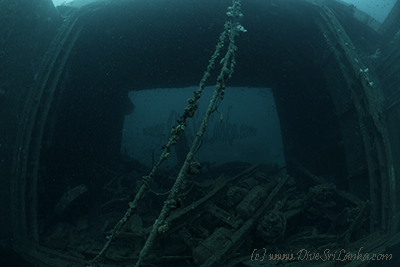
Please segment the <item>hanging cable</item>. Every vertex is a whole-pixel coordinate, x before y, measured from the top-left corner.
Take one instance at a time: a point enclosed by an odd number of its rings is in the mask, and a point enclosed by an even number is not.
[[[189,105],[185,108],[182,116],[177,120],[178,125],[171,130],[171,136],[162,153],[157,163],[153,168],[149,175],[142,177],[142,184],[133,201],[129,203],[129,207],[124,215],[111,231],[107,241],[100,252],[91,262],[90,267],[95,267],[103,259],[105,254],[113,241],[118,235],[121,229],[136,211],[138,202],[148,189],[148,183],[154,176],[160,166],[169,156],[171,152],[171,147],[177,143],[179,139],[179,134],[185,130],[186,124],[186,119],[193,117],[199,105],[197,101],[201,98],[201,94],[209,77],[211,72],[227,38],[229,43],[225,56],[221,59],[220,63],[222,67],[216,83],[213,95],[203,119],[202,123],[196,135],[191,148],[182,167],[157,220],[153,223],[153,228],[145,244],[140,253],[136,266],[138,267],[152,245],[156,236],[167,231],[170,225],[165,220],[170,210],[175,209],[177,201],[175,200],[178,194],[183,187],[184,178],[189,169],[191,163],[195,160],[194,155],[197,151],[196,149],[206,129],[209,117],[217,108],[225,93],[225,81],[232,76],[234,67],[236,63],[235,58],[235,54],[237,47],[234,43],[234,39],[241,32],[247,32],[239,22],[241,16],[242,17],[240,0],[233,0],[231,5],[227,10],[227,19],[224,25],[224,30],[220,35],[218,43],[205,72],[199,84],[199,88],[193,92],[193,97],[188,99]],[[215,104],[218,99],[218,105]]]
[[[194,159],[194,155],[197,147],[206,129],[209,118],[212,113],[215,109],[214,106],[217,100],[220,99],[220,94],[222,90],[225,90],[225,81],[231,77],[235,64],[235,54],[237,47],[234,43],[234,38],[241,32],[247,31],[239,24],[239,19],[242,15],[240,11],[241,5],[239,0],[232,0],[232,7],[228,7],[228,19],[225,24],[225,29],[221,36],[229,36],[229,45],[226,53],[224,57],[221,61],[222,67],[216,83],[214,92],[200,127],[196,135],[191,148],[173,186],[167,199],[164,204],[159,216],[154,223],[153,228],[145,244],[140,253],[138,261],[136,263],[136,267],[139,267],[144,257],[152,246],[157,235],[164,233],[169,230],[169,223],[165,220],[170,211],[177,208],[177,199],[179,192],[183,189],[184,179],[189,170],[191,164]],[[201,95],[201,91],[204,87],[204,77],[209,77],[208,68],[200,83],[199,89],[195,92],[195,96],[192,100],[196,101],[196,92]],[[211,61],[215,61],[214,54]],[[220,49],[218,45],[216,50]]]

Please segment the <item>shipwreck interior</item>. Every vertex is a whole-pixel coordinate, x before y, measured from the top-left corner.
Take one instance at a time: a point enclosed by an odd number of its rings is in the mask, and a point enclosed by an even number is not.
[[[269,266],[286,263],[290,266],[303,266],[306,259],[316,266],[336,266],[335,258],[319,261],[299,253],[303,249],[323,255],[326,250],[375,255],[389,266],[398,266],[400,258],[393,252],[400,242],[399,176],[400,168],[400,1],[397,1],[387,19],[377,28],[372,28],[366,20],[357,18],[355,7],[336,1],[292,0],[194,0],[188,4],[179,0],[143,0],[97,1],[78,8],[66,5],[55,7],[50,0],[16,0],[0,2],[0,121],[0,199],[0,262],[15,266],[235,266]],[[206,133],[199,134],[214,88],[217,93]],[[377,265],[373,260],[347,257],[339,262],[345,266]],[[293,254],[295,259],[266,259],[272,253]]]

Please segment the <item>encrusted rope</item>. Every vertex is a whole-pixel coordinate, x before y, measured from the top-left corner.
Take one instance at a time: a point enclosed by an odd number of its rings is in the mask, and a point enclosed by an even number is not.
[[[225,25],[225,29],[221,36],[229,35],[229,45],[226,53],[224,57],[221,61],[222,67],[216,83],[214,92],[200,127],[196,135],[191,148],[187,155],[186,159],[173,186],[167,199],[164,203],[163,207],[158,218],[155,222],[152,230],[145,244],[140,253],[136,266],[139,267],[141,262],[151,247],[157,235],[166,232],[169,227],[168,222],[165,220],[170,211],[176,208],[177,198],[179,193],[183,186],[185,177],[189,170],[191,162],[194,160],[194,155],[197,149],[196,149],[206,129],[210,115],[216,110],[215,106],[218,99],[222,100],[225,93],[225,81],[230,78],[233,72],[235,64],[235,51],[238,49],[234,43],[234,37],[239,34],[240,31],[247,31],[239,24],[238,20],[242,15],[240,12],[240,1],[234,0],[232,6],[228,8],[228,19]],[[200,88],[196,91],[201,91],[204,87],[203,79],[209,75],[208,68],[200,84]],[[215,62],[215,52],[211,60]],[[220,38],[220,42],[224,43],[224,38]],[[218,45],[216,50],[220,49]]]
[[[240,0],[232,0],[232,6],[228,7],[227,15],[227,19],[224,25],[224,30],[219,37],[219,41],[202,78],[199,84],[199,88],[194,92],[194,96],[188,99],[189,105],[184,109],[184,113],[178,121],[178,125],[172,129],[171,136],[162,153],[157,164],[153,168],[149,175],[143,177],[142,184],[133,201],[129,203],[129,207],[125,214],[112,230],[107,241],[100,252],[93,260],[89,267],[95,267],[103,259],[105,254],[112,242],[120,232],[121,229],[129,219],[136,211],[138,202],[148,188],[148,183],[154,176],[159,167],[170,155],[171,147],[176,144],[179,138],[179,133],[185,131],[186,121],[187,118],[193,117],[197,109],[199,104],[197,100],[201,98],[201,94],[205,86],[206,81],[210,75],[210,71],[214,68],[216,58],[218,58],[228,36],[229,45],[226,53],[220,62],[222,66],[215,88],[213,95],[203,119],[202,123],[197,133],[190,150],[182,167],[157,220],[155,222],[152,230],[145,244],[140,253],[136,266],[138,267],[151,247],[156,236],[167,231],[169,226],[165,219],[171,210],[176,209],[176,198],[183,186],[184,179],[194,158],[197,146],[203,135],[206,129],[209,117],[217,108],[225,93],[225,81],[230,78],[233,73],[235,63],[235,51],[238,49],[234,43],[234,38],[241,32],[247,32],[239,22],[240,17],[242,17]]]

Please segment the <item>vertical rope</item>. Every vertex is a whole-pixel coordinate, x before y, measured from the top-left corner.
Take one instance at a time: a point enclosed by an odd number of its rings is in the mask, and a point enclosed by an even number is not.
[[[229,46],[225,55],[220,62],[222,67],[216,83],[214,92],[205,115],[190,150],[166,201],[165,202],[158,218],[155,222],[152,230],[145,244],[140,253],[136,266],[138,267],[152,245],[157,235],[166,232],[169,226],[165,219],[169,211],[176,208],[176,198],[180,190],[183,186],[184,178],[189,169],[191,163],[194,158],[197,146],[206,129],[209,117],[213,112],[217,110],[219,103],[223,100],[225,92],[225,81],[231,77],[235,64],[235,52],[237,48],[234,42],[235,37],[241,32],[247,32],[239,22],[240,17],[242,17],[240,0],[232,0],[232,6],[228,7],[227,15],[227,19],[224,25],[224,30],[220,35],[218,43],[205,72],[199,84],[199,88],[195,91],[193,97],[188,99],[189,104],[184,110],[183,114],[178,121],[178,125],[172,129],[171,136],[162,153],[157,163],[153,168],[149,175],[142,178],[142,184],[133,201],[129,203],[129,207],[122,218],[111,231],[107,241],[100,252],[92,261],[88,267],[94,267],[99,265],[112,242],[118,235],[123,227],[129,219],[136,211],[138,202],[147,190],[149,181],[153,178],[158,169],[163,162],[168,159],[171,151],[171,147],[176,144],[179,138],[179,134],[185,130],[186,123],[186,119],[193,117],[199,105],[198,101],[201,97],[201,93],[205,87],[205,83],[209,77],[211,72],[227,38],[229,42]]]
[[[143,259],[147,254],[149,250],[152,246],[157,235],[166,232],[170,226],[165,220],[170,211],[176,208],[177,198],[179,193],[183,187],[184,179],[189,170],[191,162],[193,161],[197,146],[201,139],[206,129],[210,115],[216,110],[217,99],[222,100],[225,93],[225,81],[230,78],[233,73],[235,63],[235,54],[237,47],[234,43],[234,38],[241,32],[247,31],[239,24],[239,19],[242,15],[240,11],[241,4],[239,0],[233,0],[232,6],[228,7],[228,19],[225,24],[225,29],[221,36],[215,52],[212,57],[203,78],[200,82],[199,88],[194,93],[194,98],[187,100],[195,104],[198,98],[196,96],[201,95],[201,93],[204,88],[205,81],[210,75],[209,71],[213,68],[215,60],[217,57],[223,45],[226,36],[229,36],[229,45],[226,53],[221,61],[222,67],[216,83],[214,92],[200,127],[196,135],[191,148],[166,201],[165,201],[162,209],[145,244],[140,253],[139,258],[135,266],[139,267]]]

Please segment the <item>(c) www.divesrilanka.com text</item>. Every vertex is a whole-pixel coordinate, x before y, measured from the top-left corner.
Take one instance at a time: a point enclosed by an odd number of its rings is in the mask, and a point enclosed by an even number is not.
[[[351,261],[355,260],[364,261],[378,260],[376,261],[385,260],[392,260],[392,254],[379,254],[361,253],[362,247],[356,253],[346,252],[345,249],[336,250],[332,253],[329,249],[325,249],[323,253],[314,253],[308,250],[304,249],[299,250],[296,254],[267,254],[266,249],[254,249],[250,259],[253,261],[267,261],[265,260],[276,261],[304,260],[315,261],[319,260],[322,261],[336,260],[339,261]]]

